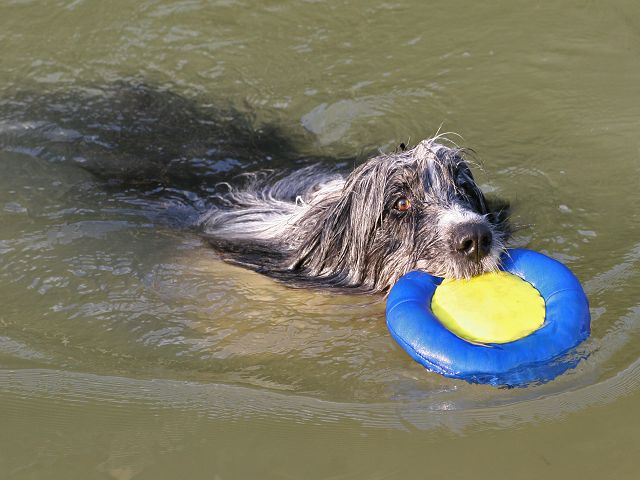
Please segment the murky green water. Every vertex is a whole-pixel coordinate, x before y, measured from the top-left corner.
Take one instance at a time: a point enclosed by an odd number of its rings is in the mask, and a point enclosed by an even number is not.
[[[636,2],[452,2],[430,5],[419,2],[318,2],[14,0],[0,5],[0,477],[13,479],[316,478],[636,478],[640,446],[640,78],[640,8]],[[584,283],[592,308],[593,334],[583,348],[590,358],[550,384],[512,390],[475,386],[426,373],[393,343],[383,322],[384,299],[290,290],[254,273],[223,264],[189,227],[221,182],[249,169],[309,163],[319,158],[347,165],[370,151],[430,136],[441,128],[461,134],[483,163],[482,187],[513,202],[515,223],[522,226],[512,244],[543,251],[567,263]]]

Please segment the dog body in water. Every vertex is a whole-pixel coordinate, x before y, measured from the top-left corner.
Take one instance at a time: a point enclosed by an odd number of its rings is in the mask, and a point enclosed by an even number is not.
[[[228,192],[218,196],[219,204],[202,218],[202,228],[212,245],[229,260],[294,285],[347,288],[367,292],[386,292],[403,274],[416,269],[447,278],[465,278],[497,269],[509,233],[506,204],[491,206],[476,183],[461,150],[440,144],[437,138],[422,141],[413,148],[369,159],[346,177],[319,167],[307,167],[286,175],[267,173],[247,175],[246,185],[239,189],[228,186]]]

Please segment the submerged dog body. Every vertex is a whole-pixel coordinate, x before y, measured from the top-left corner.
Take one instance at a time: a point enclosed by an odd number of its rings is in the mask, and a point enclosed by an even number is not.
[[[475,182],[461,151],[438,143],[436,139],[429,139],[408,150],[372,158],[361,165],[345,178],[339,174],[316,166],[304,168],[283,177],[267,173],[249,175],[247,183],[242,189],[231,188],[219,197],[220,206],[211,210],[202,220],[202,227],[213,246],[225,254],[227,259],[291,283],[356,289],[360,291],[386,291],[406,272],[417,269],[439,276],[454,278],[467,278],[480,273],[497,269],[509,232],[505,205],[492,208]]]

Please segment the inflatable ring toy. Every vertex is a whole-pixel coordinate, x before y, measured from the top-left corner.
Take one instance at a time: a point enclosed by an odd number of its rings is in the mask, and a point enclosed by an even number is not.
[[[576,365],[581,358],[569,355],[573,349],[590,335],[590,318],[588,300],[578,280],[565,265],[540,253],[524,249],[510,249],[504,256],[500,272],[481,275],[470,280],[450,281],[418,271],[409,272],[396,283],[389,294],[386,309],[387,326],[392,336],[413,359],[431,371],[450,377],[463,379],[471,383],[483,383],[498,386],[522,386],[549,381]],[[505,310],[502,304],[510,304]]]

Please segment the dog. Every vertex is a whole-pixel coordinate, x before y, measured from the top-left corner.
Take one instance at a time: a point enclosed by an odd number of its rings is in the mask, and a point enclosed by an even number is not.
[[[218,204],[201,218],[201,229],[211,244],[227,261],[245,266],[294,286],[312,286],[344,289],[355,292],[387,292],[400,277],[411,270],[420,270],[445,278],[466,278],[498,269],[510,232],[507,203],[502,201],[489,202],[476,183],[462,149],[446,145],[440,137],[422,140],[412,148],[401,147],[396,153],[375,156],[354,169],[346,178],[335,171],[317,166],[306,167],[285,175],[272,172],[245,175],[245,185],[241,188],[227,186],[227,192],[217,196]]]

